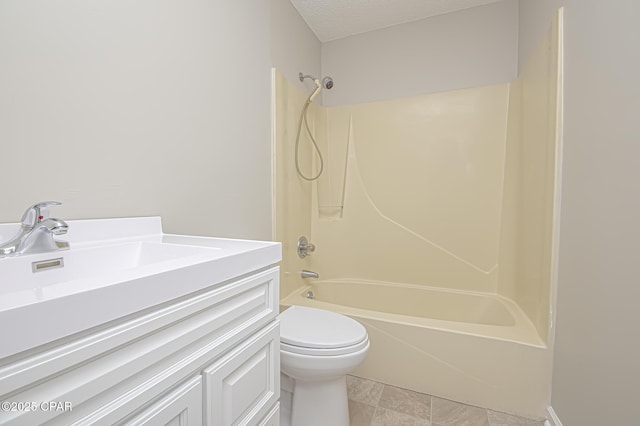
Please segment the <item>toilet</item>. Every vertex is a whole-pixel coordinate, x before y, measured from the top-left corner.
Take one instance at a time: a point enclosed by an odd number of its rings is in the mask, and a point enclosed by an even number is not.
[[[355,369],[365,358],[369,348],[369,340],[366,330],[362,324],[346,316],[329,311],[301,306],[291,306],[280,314],[281,330],[280,358],[281,362],[281,426],[349,426],[349,420],[346,375]]]

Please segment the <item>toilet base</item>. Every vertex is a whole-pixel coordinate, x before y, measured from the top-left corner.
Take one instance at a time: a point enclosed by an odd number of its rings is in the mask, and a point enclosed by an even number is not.
[[[325,381],[306,381],[295,380],[293,396],[291,426],[349,426],[349,422],[348,399],[346,385],[346,376],[342,376]]]

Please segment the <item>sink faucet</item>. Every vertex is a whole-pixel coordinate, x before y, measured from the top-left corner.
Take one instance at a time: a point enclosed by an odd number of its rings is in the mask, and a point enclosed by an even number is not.
[[[27,209],[24,214],[21,221],[21,226],[17,234],[13,238],[6,242],[0,244],[0,257],[22,254],[29,254],[68,249],[69,245],[68,242],[54,240],[54,235],[62,235],[67,233],[68,225],[63,220],[49,217],[49,207],[55,205],[61,205],[61,202],[51,201],[46,201],[35,204]]]

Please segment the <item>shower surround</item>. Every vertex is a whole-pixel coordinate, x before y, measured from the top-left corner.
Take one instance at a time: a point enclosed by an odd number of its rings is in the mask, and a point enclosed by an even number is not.
[[[326,170],[316,183],[305,182],[296,175],[293,156],[297,120],[307,95],[274,71],[275,107],[275,238],[283,243],[282,305],[303,304],[334,310],[355,317],[366,326],[371,338],[371,354],[355,375],[426,393],[515,414],[543,418],[548,407],[552,352],[552,315],[554,304],[554,225],[557,221],[560,153],[562,43],[560,14],[537,52],[515,82],[327,109],[312,103],[308,117],[324,158]],[[316,253],[302,260],[296,256],[295,242],[304,234],[317,246]],[[304,138],[301,142],[301,166],[306,173],[314,173],[317,161]],[[299,276],[302,269],[317,271],[322,279],[310,285]],[[304,298],[308,289],[318,294],[316,301]],[[436,297],[439,302],[429,309],[428,300]],[[482,318],[504,318],[487,323]]]

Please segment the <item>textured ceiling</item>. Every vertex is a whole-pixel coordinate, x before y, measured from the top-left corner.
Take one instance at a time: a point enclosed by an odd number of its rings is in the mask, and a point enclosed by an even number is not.
[[[333,40],[378,29],[477,6],[496,2],[501,0],[290,0],[321,42]]]

